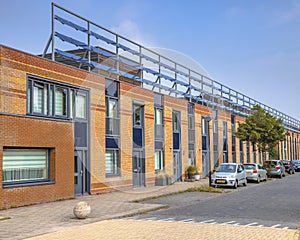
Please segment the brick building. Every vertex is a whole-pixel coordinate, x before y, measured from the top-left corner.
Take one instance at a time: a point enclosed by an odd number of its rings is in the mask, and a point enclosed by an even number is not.
[[[256,101],[221,84],[175,63],[164,57],[111,32],[112,38],[105,37],[89,27],[85,28],[69,21],[53,13],[54,21],[101,41],[94,46],[80,42],[56,31],[52,33],[48,46],[52,43],[52,52],[36,56],[0,45],[1,80],[0,89],[0,167],[0,208],[4,208],[65,199],[84,194],[93,194],[120,189],[150,186],[154,185],[158,175],[167,174],[173,182],[185,180],[185,171],[189,165],[196,165],[201,173],[202,177],[206,177],[211,169],[224,162],[262,162],[262,155],[253,143],[241,141],[234,136],[239,122],[244,121],[252,106],[257,105]],[[286,140],[279,144],[278,149],[282,159],[300,159],[300,122],[272,108],[262,105],[269,112],[284,119],[284,126],[290,133]],[[54,43],[60,40],[73,45],[72,51],[57,49]],[[54,4],[51,8],[61,10],[60,14],[73,15],[70,12]],[[96,28],[103,30],[99,25],[87,22]]]

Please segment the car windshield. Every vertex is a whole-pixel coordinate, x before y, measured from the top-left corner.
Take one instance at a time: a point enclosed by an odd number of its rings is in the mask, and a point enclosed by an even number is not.
[[[292,162],[296,164],[300,164],[300,160],[293,160]]]
[[[224,172],[235,173],[236,169],[236,165],[232,164],[223,164],[219,166],[216,170],[216,172]]]
[[[254,164],[244,164],[245,169],[255,169],[256,168]]]

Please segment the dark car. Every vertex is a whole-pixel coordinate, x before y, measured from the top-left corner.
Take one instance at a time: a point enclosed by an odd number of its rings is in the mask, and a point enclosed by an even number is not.
[[[282,160],[283,164],[285,168],[285,171],[290,174],[295,174],[295,170],[294,165],[292,162],[293,161],[287,160]]]
[[[293,160],[291,161],[294,167],[295,171],[300,171],[300,160]]]
[[[285,168],[282,162],[282,160],[266,160],[264,166],[266,168],[267,172],[270,177],[278,177],[280,178],[285,177]]]

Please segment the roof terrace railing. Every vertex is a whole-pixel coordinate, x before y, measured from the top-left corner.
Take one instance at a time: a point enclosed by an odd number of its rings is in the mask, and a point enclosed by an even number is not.
[[[218,108],[236,115],[245,116],[250,115],[252,106],[259,105],[265,110],[277,118],[282,118],[285,129],[293,132],[300,133],[300,121],[264,104],[249,97],[200,73],[199,73],[156,52],[107,29],[64,8],[52,2],[52,32],[42,57],[45,57],[51,43],[51,60],[56,61],[58,57],[77,63],[79,67],[85,66],[88,71],[92,71],[101,70],[110,74],[115,74],[116,78],[125,77],[138,82],[144,87],[166,94],[177,97],[187,98],[200,104],[214,108]],[[94,54],[113,61],[102,61],[91,59]],[[137,70],[135,73],[129,72],[122,69],[122,64]],[[73,48],[84,52],[83,56],[79,55]]]

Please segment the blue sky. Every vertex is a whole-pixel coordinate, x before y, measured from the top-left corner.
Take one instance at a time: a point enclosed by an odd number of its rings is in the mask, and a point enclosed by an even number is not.
[[[56,3],[82,16],[148,47],[156,47],[169,49],[177,51],[190,57],[201,64],[212,78],[244,94],[300,120],[300,80],[300,0],[188,0],[182,1],[164,0],[118,0],[103,1],[99,0],[57,0]],[[0,0],[0,43],[29,53],[38,54],[43,51],[50,35],[51,27],[51,0]]]

